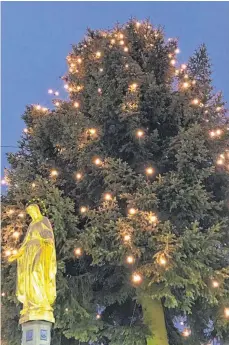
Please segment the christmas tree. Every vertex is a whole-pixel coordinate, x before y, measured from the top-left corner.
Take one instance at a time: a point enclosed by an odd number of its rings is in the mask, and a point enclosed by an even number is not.
[[[55,232],[58,266],[53,344],[156,345],[205,344],[215,336],[226,339],[229,329],[229,240],[228,236],[229,146],[229,127],[222,95],[213,93],[211,68],[205,45],[201,46],[186,64],[178,65],[177,56],[179,51],[177,39],[166,40],[163,30],[152,26],[148,21],[140,22],[131,19],[127,24],[108,31],[88,31],[85,39],[75,46],[67,58],[68,72],[63,79],[69,95],[67,100],[54,98],[54,109],[48,109],[38,104],[27,107],[23,116],[26,126],[16,154],[8,154],[8,160],[11,166],[6,172],[7,192],[3,198],[2,231],[3,258],[2,263],[2,280],[3,340],[10,345],[20,344],[20,333],[18,325],[20,307],[15,296],[16,265],[8,263],[8,258],[20,246],[29,222],[24,210],[27,202],[37,202],[52,223]],[[55,91],[49,90],[49,94],[59,95]]]

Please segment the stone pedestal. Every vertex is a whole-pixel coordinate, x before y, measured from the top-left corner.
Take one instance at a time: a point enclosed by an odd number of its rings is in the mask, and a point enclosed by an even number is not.
[[[21,345],[50,345],[51,339],[51,331],[52,323],[50,322],[37,320],[35,321],[29,321],[22,324],[22,341]]]

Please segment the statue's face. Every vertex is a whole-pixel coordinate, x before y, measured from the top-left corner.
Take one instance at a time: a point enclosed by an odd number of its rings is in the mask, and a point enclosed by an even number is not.
[[[33,218],[36,218],[36,216],[40,215],[40,211],[38,205],[34,204],[29,205],[26,209],[27,213]]]

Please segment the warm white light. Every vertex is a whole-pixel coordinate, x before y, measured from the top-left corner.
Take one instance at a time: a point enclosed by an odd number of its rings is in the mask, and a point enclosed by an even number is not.
[[[95,128],[91,128],[90,130],[89,128],[89,132],[91,135],[95,135],[96,133],[96,129]]]
[[[57,90],[54,94],[54,95],[59,96],[59,92]]]
[[[41,109],[41,106],[40,105],[36,105],[36,109],[39,110]]]
[[[171,58],[174,56],[170,53],[169,55],[168,53],[168,57]]]
[[[127,64],[125,64],[125,68],[128,68],[130,66]]]
[[[58,171],[54,169],[50,171],[51,178],[52,177],[54,177],[58,176]]]
[[[214,131],[210,131],[210,136],[213,137],[215,136],[215,132]]]
[[[14,210],[12,209],[11,208],[8,212],[9,216],[10,215],[14,214]]]
[[[135,283],[141,283],[142,279],[141,275],[137,273],[134,273],[132,276],[132,281]]]
[[[127,52],[128,52],[128,47],[124,47],[124,51]]]
[[[140,138],[144,136],[144,132],[142,130],[138,130],[137,133],[137,137]]]
[[[184,82],[183,85],[184,88],[188,88],[189,87],[189,83],[188,82]]]
[[[178,54],[180,53],[180,49],[178,47],[176,50],[175,48],[175,53]]]
[[[64,87],[66,89],[70,88],[69,87],[68,84],[65,84]]]
[[[159,264],[162,265],[166,265],[167,263],[167,261],[164,255],[162,254],[159,259]]]
[[[18,217],[23,218],[24,216],[24,212],[23,214],[22,212],[18,214]]]
[[[215,280],[212,281],[212,286],[215,288],[219,287],[219,282]]]
[[[102,163],[101,159],[100,158],[96,158],[94,161],[94,164],[99,165],[103,164]]]
[[[137,210],[134,208],[130,208],[128,211],[129,214],[132,215],[136,214]]]
[[[221,107],[220,106],[216,108],[217,113],[218,112],[223,108]]]
[[[5,179],[2,179],[1,182],[2,185],[6,185],[7,184]]]
[[[124,235],[123,240],[124,238],[124,242],[129,242],[131,240],[131,236],[129,234],[125,234],[127,235]]]
[[[198,105],[200,101],[198,100],[200,99],[195,98],[194,100],[193,98],[192,104],[197,105]]]
[[[101,315],[99,314],[97,314],[96,317],[97,321],[99,319],[101,319]]]
[[[224,310],[224,314],[226,318],[229,318],[229,308],[225,308]]]
[[[44,107],[42,107],[42,111],[44,112],[48,111],[48,108]]]
[[[98,88],[98,93],[102,93],[102,89],[100,88]]]
[[[49,94],[52,94],[53,92],[52,88],[51,90],[50,88],[48,91]]]
[[[12,252],[12,254],[16,255],[18,252],[15,248]]]
[[[133,264],[134,262],[134,257],[132,256],[127,256],[126,261],[128,264]]]
[[[35,185],[37,184],[33,183],[31,184],[32,188],[35,188],[37,186]]]
[[[80,173],[76,173],[76,179],[78,180],[82,179],[82,174]]]
[[[65,308],[65,311],[68,312],[68,308]]]
[[[222,159],[218,159],[216,163],[219,165],[223,165],[224,163]]]
[[[184,70],[188,67],[187,66],[186,64],[182,64],[181,67],[182,70]]]
[[[146,174],[148,175],[152,175],[154,173],[154,169],[152,167],[148,167],[147,169],[146,167]]]
[[[120,43],[120,45],[124,45],[124,41],[122,40],[118,43]]]
[[[82,254],[82,249],[80,248],[75,248],[74,250],[74,254],[77,256],[81,256]]]
[[[83,206],[80,208],[80,212],[83,213],[85,213],[87,211],[87,207]]]
[[[188,337],[191,333],[192,332],[188,329],[185,329],[182,334],[183,334],[184,337]]]
[[[192,83],[194,86],[196,84],[196,80],[193,80]]]
[[[10,256],[11,254],[11,250],[6,250],[5,253],[6,256]]]
[[[157,221],[158,220],[156,215],[152,214],[149,216],[149,219],[150,223],[156,223]]]
[[[16,239],[18,239],[20,235],[21,234],[17,231],[15,231],[12,236]]]
[[[77,61],[79,64],[82,63],[82,59],[80,58],[78,58]]]
[[[111,39],[111,44],[115,44],[115,39]]]
[[[55,106],[58,106],[56,107],[60,106],[60,102],[56,101],[58,102],[55,102]]]
[[[101,57],[101,52],[99,51],[96,52],[96,57],[99,58]]]
[[[137,29],[138,28],[142,25],[141,24],[140,22],[136,22]]]
[[[173,67],[176,63],[176,60],[174,59],[173,58],[170,62],[170,63]]]
[[[79,102],[74,102],[74,107],[79,108]]]
[[[6,293],[5,295],[5,292],[2,292],[1,295],[3,297],[5,297]]]
[[[184,77],[186,79],[190,78],[189,77],[188,74],[185,74]]]
[[[119,35],[120,40],[121,39],[125,38],[124,37],[124,36],[121,32]]]
[[[106,193],[104,196],[104,198],[107,202],[108,201],[112,200],[112,195],[110,193]]]
[[[102,72],[103,72],[103,68],[100,68],[99,71]]]
[[[216,133],[217,135],[221,135],[222,134],[222,130],[218,129],[217,128]]]

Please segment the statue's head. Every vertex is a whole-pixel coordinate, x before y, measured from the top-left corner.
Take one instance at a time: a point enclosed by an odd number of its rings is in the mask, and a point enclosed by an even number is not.
[[[31,205],[27,206],[26,211],[31,217],[32,218],[36,218],[40,216],[41,216],[41,214],[39,206],[36,204],[29,204]]]

